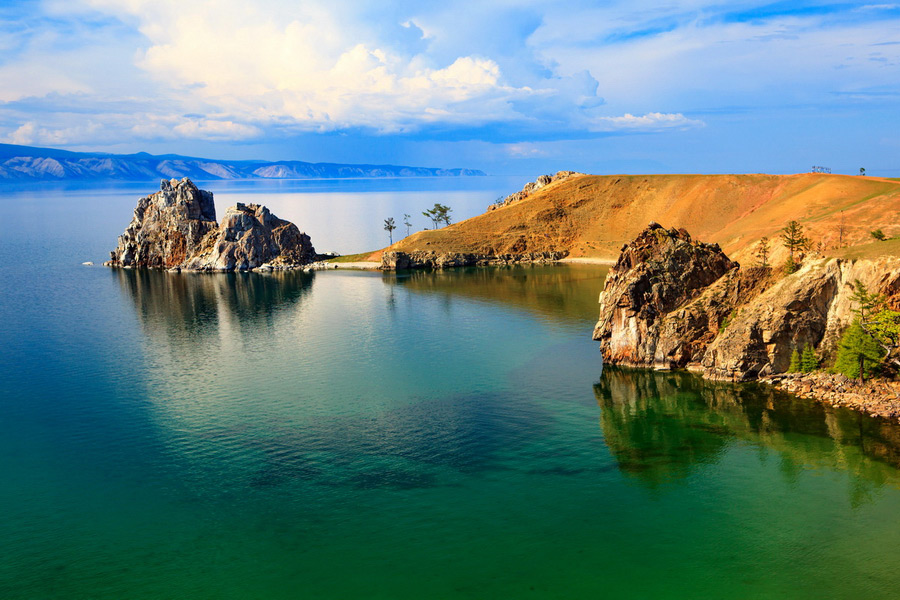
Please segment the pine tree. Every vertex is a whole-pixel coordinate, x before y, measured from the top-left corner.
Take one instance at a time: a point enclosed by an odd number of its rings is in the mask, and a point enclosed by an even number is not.
[[[782,230],[781,238],[783,245],[789,250],[789,258],[785,268],[788,274],[795,272],[799,267],[799,263],[794,255],[808,249],[810,245],[810,239],[804,234],[802,225],[796,220],[791,220]]]
[[[814,371],[818,368],[818,358],[813,347],[808,343],[804,348],[800,360],[800,370],[805,373],[810,373]]]
[[[801,358],[800,354],[796,348],[792,352],[789,366],[787,372],[794,373],[800,372],[801,368]]]
[[[859,318],[856,318],[840,339],[834,370],[849,377],[864,381],[866,377],[871,377],[881,362],[885,352],[881,345],[863,329]]]

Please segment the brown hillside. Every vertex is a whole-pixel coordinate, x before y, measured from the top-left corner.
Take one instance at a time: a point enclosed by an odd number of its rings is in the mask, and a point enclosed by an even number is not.
[[[405,251],[425,250],[494,254],[567,250],[572,257],[615,259],[622,245],[635,237],[652,220],[668,227],[684,227],[698,240],[719,243],[727,254],[738,260],[748,260],[757,241],[765,235],[773,239],[774,261],[782,259],[782,246],[774,241],[780,230],[790,219],[798,219],[816,243],[822,242],[825,248],[837,247],[843,211],[844,246],[869,242],[869,231],[880,227],[889,237],[900,234],[900,182],[880,178],[809,173],[794,175],[681,175],[605,176],[579,175],[546,186],[526,198],[440,230],[418,232],[392,245],[389,249]]]

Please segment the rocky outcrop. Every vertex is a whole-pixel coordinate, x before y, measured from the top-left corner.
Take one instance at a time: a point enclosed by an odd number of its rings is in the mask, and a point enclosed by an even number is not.
[[[667,369],[686,367],[712,379],[744,381],[786,372],[792,352],[811,345],[825,362],[834,355],[839,337],[854,317],[852,300],[855,281],[860,281],[872,292],[883,294],[900,304],[900,258],[852,261],[839,259],[809,261],[800,271],[776,281],[764,269],[740,269],[716,247],[693,242],[684,230],[668,230],[653,224],[633,242],[625,246],[617,264],[611,270],[600,298],[600,317],[594,331],[594,340],[599,340],[606,363]]]
[[[509,195],[500,199],[489,207],[489,210],[494,210],[498,208],[526,198],[536,191],[552,183],[563,180],[576,175],[585,175],[574,171],[560,171],[553,175],[541,175],[533,182],[526,183],[521,191]]]
[[[111,254],[111,259],[107,264],[112,266],[131,267],[170,268],[179,266],[200,249],[201,242],[207,234],[217,229],[215,209],[212,193],[200,190],[188,179],[179,180],[162,180],[159,192],[140,199],[134,211],[133,219],[118,240],[117,248]]]
[[[865,260],[820,259],[810,262],[797,272],[780,280],[758,297],[741,305],[731,323],[709,346],[702,360],[703,373],[709,378],[742,381],[784,372],[789,366],[791,353],[808,345],[816,349],[820,358],[828,362],[834,355],[840,336],[854,318],[852,298],[855,280],[863,283],[870,291],[894,297],[900,292],[900,261],[895,259]]]
[[[417,251],[409,253],[398,251],[389,251],[382,254],[382,270],[429,269],[440,269],[467,266],[505,265],[523,263],[546,263],[558,261],[567,255],[563,252],[539,252],[512,254],[480,254],[451,252],[447,253],[439,253],[432,251]]]
[[[221,225],[217,224],[212,193],[198,189],[188,178],[180,180],[162,180],[159,192],[140,199],[128,228],[118,239],[118,246],[112,253],[108,266],[224,271],[261,269],[265,270],[301,267],[315,260],[316,254],[309,238],[292,223],[279,219],[264,206],[239,204],[227,210]]]
[[[694,357],[689,345],[697,340],[688,340],[684,334],[698,334],[702,338],[709,327],[709,317],[689,318],[688,311],[683,311],[667,322],[668,315],[700,296],[707,287],[738,266],[725,255],[718,246],[694,241],[685,230],[667,230],[654,222],[633,241],[623,247],[617,262],[609,272],[600,300],[600,316],[594,330],[593,339],[599,340],[605,361],[614,364],[667,368],[684,365]],[[682,321],[684,326],[674,326],[675,319]]]
[[[251,270],[259,268],[282,268],[303,265],[313,262],[316,255],[309,236],[302,232],[292,223],[278,218],[262,205],[239,203],[227,210],[220,226],[204,238],[197,254],[185,261],[181,268],[191,270]]]

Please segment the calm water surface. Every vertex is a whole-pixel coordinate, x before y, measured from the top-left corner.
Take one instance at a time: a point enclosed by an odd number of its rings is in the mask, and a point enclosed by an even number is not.
[[[529,267],[388,275],[360,272],[217,275],[121,271],[78,265],[82,260],[101,260],[125,225],[142,188],[17,191],[1,194],[6,222],[0,238],[0,474],[0,598],[896,598],[900,592],[900,429],[882,422],[803,401],[762,387],[715,384],[687,375],[601,368],[598,347],[589,339],[605,270],[591,266]],[[475,212],[496,197],[494,189],[366,189],[272,190],[250,186],[219,192],[216,204],[261,200],[287,219],[308,210],[314,227],[364,213],[352,252],[380,246],[378,220],[451,198]],[[340,232],[322,245],[344,251]]]

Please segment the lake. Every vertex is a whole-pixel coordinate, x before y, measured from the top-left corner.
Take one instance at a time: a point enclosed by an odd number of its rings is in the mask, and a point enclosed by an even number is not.
[[[900,426],[795,398],[764,386],[712,383],[688,374],[603,368],[597,346],[590,338],[606,268],[585,265],[527,266],[387,274],[351,271],[254,274],[177,274],[80,266],[81,261],[102,261],[129,220],[136,200],[156,186],[116,185],[1,189],[5,221],[0,240],[0,474],[0,598],[17,598],[896,598],[900,592]],[[352,253],[384,246],[383,218],[419,213],[436,202],[450,205],[459,218],[471,216],[523,183],[474,178],[447,180],[201,184],[215,193],[219,215],[235,201],[262,202],[309,233],[317,249]]]

